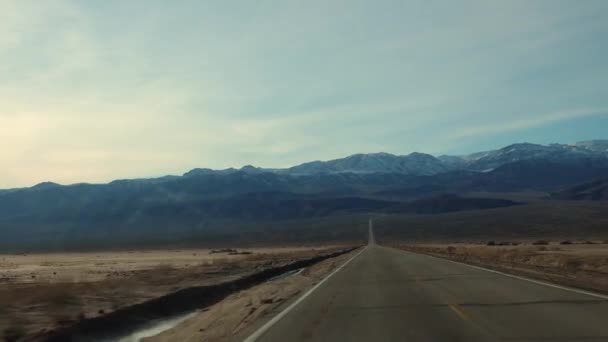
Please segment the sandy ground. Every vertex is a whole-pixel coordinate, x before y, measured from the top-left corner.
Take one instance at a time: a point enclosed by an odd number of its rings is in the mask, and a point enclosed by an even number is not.
[[[493,268],[505,271],[581,288],[608,293],[608,244],[601,241],[592,241],[592,244],[584,241],[570,241],[572,244],[563,244],[559,241],[551,241],[546,245],[535,245],[531,240],[511,245],[489,246],[485,244],[458,243],[424,244],[394,244],[395,247],[415,252],[420,252],[469,263]]]
[[[245,258],[247,254],[211,253],[212,249],[188,249],[186,250],[140,250],[108,252],[64,253],[32,254],[0,254],[0,283],[76,282],[93,282],[116,276],[123,276],[129,273],[161,267],[186,268],[202,263],[209,263],[231,261]],[[239,252],[249,252],[257,255],[270,254],[282,254],[286,253],[308,251],[315,248],[307,247],[278,247],[276,248],[238,249]]]
[[[0,255],[0,339],[9,336],[21,336],[44,331],[71,324],[80,319],[102,315],[117,309],[164,295],[187,287],[212,284],[234,279],[268,267],[280,265],[342,248],[342,246],[325,246],[316,248],[305,247],[238,249],[239,254],[229,253],[213,253],[207,249],[177,250],[151,250],[112,252]]]
[[[242,340],[250,331],[259,320],[269,315],[271,311],[281,308],[285,303],[299,294],[307,290],[358,251],[358,249],[350,253],[323,261],[296,274],[280,279],[274,280],[234,294],[188,319],[174,327],[155,336],[142,339],[146,342],[193,341],[223,341]]]

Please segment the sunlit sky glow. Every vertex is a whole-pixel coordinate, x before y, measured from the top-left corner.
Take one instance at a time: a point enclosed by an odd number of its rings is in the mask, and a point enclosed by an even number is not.
[[[459,154],[499,147],[514,142],[552,143],[608,137],[608,1],[529,1],[347,1],[54,1],[0,0],[0,188],[27,186],[46,180],[62,183],[103,182],[114,179],[180,174],[194,167],[222,168],[250,164],[268,167],[283,167],[317,159],[326,160],[360,152]]]

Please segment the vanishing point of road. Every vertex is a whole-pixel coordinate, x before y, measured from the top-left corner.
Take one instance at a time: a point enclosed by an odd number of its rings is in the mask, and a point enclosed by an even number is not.
[[[608,297],[539,283],[428,256],[375,245],[370,223],[370,244],[352,259],[287,308],[282,308],[271,320],[246,339],[247,342],[310,341],[608,341]]]

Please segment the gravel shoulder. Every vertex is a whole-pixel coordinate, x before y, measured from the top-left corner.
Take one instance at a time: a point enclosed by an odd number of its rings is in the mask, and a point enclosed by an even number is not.
[[[492,245],[468,243],[452,243],[418,244],[397,243],[390,246],[401,249],[436,256],[452,260],[498,270],[505,272],[560,284],[603,293],[608,293],[608,245],[602,241],[529,241],[507,242],[491,241]]]

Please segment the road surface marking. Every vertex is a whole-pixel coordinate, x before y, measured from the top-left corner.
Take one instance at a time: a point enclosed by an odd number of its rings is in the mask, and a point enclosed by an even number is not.
[[[559,289],[580,294],[582,294],[602,299],[608,300],[608,295],[601,294],[574,288],[555,284],[543,281],[537,280],[515,275],[502,272],[495,270],[490,269],[461,262],[451,260],[422,253],[419,253],[401,250],[408,253],[423,255],[433,258],[445,261],[470,267],[476,269],[498,274],[512,278],[529,282]]]
[[[261,327],[251,335],[242,342],[254,342],[275,324],[279,321],[298,305],[301,302],[310,295],[325,282],[335,274],[338,272],[358,256],[364,251],[365,251],[367,247],[364,247],[363,249],[344,263],[323,279],[294,302],[282,311]]]
[[[449,307],[461,318],[466,321],[470,321],[471,319],[469,315],[467,313],[460,305],[456,304],[449,304]]]
[[[479,332],[487,337],[491,337],[486,329],[485,329],[474,321],[472,317],[463,307],[456,303],[452,303],[454,304],[448,304],[448,307],[461,319],[472,326],[475,329]]]

